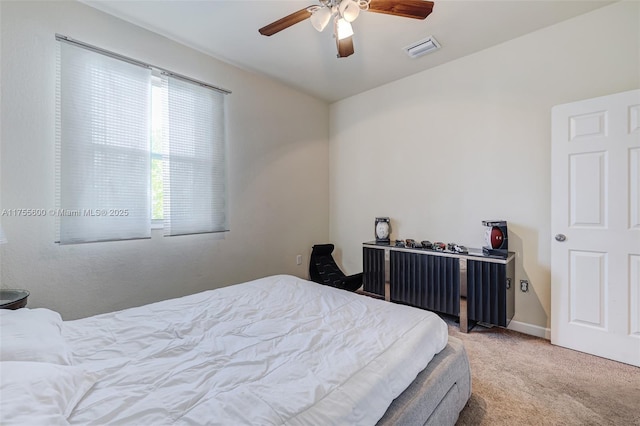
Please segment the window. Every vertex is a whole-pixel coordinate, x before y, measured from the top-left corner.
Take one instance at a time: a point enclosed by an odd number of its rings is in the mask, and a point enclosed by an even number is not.
[[[57,142],[56,187],[58,235],[60,244],[142,238],[150,238],[151,224],[164,226],[165,236],[227,231],[224,95],[228,92],[110,52],[56,35],[60,43],[57,79]]]
[[[166,104],[165,96],[167,92],[162,90],[162,79],[157,75],[152,77],[152,91],[151,112],[152,116],[151,123],[151,212],[152,225],[156,228],[161,228],[163,221],[163,142],[164,138],[163,133],[163,117],[167,113],[163,111]]]

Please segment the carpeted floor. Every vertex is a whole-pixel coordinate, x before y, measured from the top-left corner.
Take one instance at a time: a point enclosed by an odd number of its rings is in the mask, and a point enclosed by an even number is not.
[[[547,340],[499,328],[486,328],[477,326],[468,334],[460,333],[456,324],[448,319],[450,335],[460,338],[464,343],[470,360],[472,372],[472,396],[459,418],[457,425],[640,425],[640,368],[612,361],[552,345]]]

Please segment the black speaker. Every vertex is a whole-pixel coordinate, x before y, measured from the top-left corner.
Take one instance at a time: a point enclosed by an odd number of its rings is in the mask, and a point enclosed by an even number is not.
[[[498,256],[506,258],[508,254],[508,239],[507,222],[502,220],[489,220],[481,222],[486,227],[485,236],[485,240],[486,246],[483,247],[483,253],[487,255]]]

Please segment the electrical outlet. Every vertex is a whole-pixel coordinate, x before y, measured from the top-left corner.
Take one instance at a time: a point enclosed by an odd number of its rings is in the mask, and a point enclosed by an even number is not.
[[[528,292],[529,288],[529,284],[528,280],[520,280],[520,285],[522,293],[523,292]]]
[[[302,265],[302,255],[297,255],[296,258],[296,264],[298,265]]]

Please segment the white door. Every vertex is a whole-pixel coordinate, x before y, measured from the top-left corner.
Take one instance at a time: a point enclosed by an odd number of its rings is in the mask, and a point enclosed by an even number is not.
[[[552,173],[551,316],[551,343],[640,367],[640,89],[618,94],[557,106],[552,109]]]

